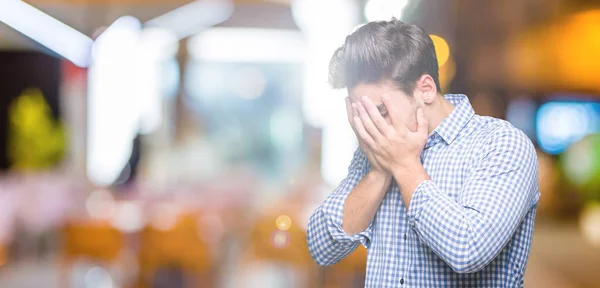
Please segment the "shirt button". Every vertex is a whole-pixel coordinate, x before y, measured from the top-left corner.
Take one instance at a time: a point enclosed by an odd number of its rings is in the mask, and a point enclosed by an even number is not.
[[[407,236],[405,233],[403,236],[404,241],[405,240],[407,240]]]
[[[404,285],[404,281],[403,277],[400,281],[401,286],[403,283]]]

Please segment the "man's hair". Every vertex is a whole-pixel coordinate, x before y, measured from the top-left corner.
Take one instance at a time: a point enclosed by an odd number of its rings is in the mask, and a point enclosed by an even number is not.
[[[408,95],[412,95],[416,82],[422,75],[427,74],[432,77],[439,93],[440,89],[438,74],[438,64],[432,39],[424,29],[412,24],[408,24],[393,18],[389,21],[379,21],[367,23],[348,36],[346,38],[344,45],[336,49],[330,62],[329,71],[329,82],[334,88],[338,89],[346,87],[350,89],[361,83],[375,84],[390,79],[400,89]]]

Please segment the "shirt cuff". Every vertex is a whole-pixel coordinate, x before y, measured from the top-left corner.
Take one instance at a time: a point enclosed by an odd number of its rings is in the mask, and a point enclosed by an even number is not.
[[[419,220],[419,217],[422,211],[428,204],[432,193],[435,189],[435,185],[432,180],[425,180],[418,185],[414,192],[410,201],[409,207],[407,213],[411,226],[415,227]]]
[[[342,225],[343,220],[344,206],[347,196],[346,194],[341,194],[339,195],[335,195],[327,199],[322,209],[326,222],[326,226],[329,233],[332,236],[333,240],[343,245],[348,245],[360,242],[364,247],[369,248],[371,241],[371,237],[373,225],[373,220],[366,229],[356,234],[350,235],[343,230]]]
[[[341,223],[341,221],[337,222],[332,219],[332,217],[328,217],[328,223],[327,227],[334,240],[340,243],[345,244],[352,244],[358,242],[360,242],[365,248],[369,248],[371,244],[371,234],[373,223],[372,221],[367,228],[360,232],[352,235],[350,235],[343,230]]]

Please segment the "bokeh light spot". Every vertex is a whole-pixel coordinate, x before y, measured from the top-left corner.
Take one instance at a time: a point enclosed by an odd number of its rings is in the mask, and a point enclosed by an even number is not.
[[[290,217],[286,215],[281,215],[277,217],[276,221],[276,225],[279,230],[286,231],[291,227],[292,222]]]
[[[85,288],[110,288],[114,287],[113,280],[108,271],[100,267],[94,267],[87,272],[85,278]]]
[[[287,231],[283,231],[277,230],[272,233],[271,238],[271,243],[274,247],[278,249],[282,249],[286,248],[289,244],[290,240],[289,234]]]
[[[581,214],[580,221],[580,228],[585,240],[595,247],[600,247],[600,203],[597,202],[593,202],[587,205],[586,205]]]
[[[439,36],[431,34],[430,36],[433,42],[435,48],[437,61],[438,61],[438,66],[441,67],[447,62],[450,56],[450,49],[448,44],[445,39]]]

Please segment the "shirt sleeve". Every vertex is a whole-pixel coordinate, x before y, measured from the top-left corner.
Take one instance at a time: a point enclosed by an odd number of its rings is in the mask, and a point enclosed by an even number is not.
[[[520,131],[511,127],[497,129],[490,138],[478,163],[474,166],[462,187],[457,201],[439,189],[434,180],[428,180],[421,183],[414,192],[408,210],[410,224],[421,240],[458,273],[472,273],[481,270],[495,258],[509,241],[528,212],[537,202],[539,191],[537,184],[538,167],[535,150],[529,139]]]
[[[351,235],[347,234],[342,228],[343,211],[345,202],[348,195],[368,171],[368,160],[362,151],[359,148],[354,154],[347,176],[333,192],[328,197],[321,206],[317,208],[310,218],[308,225],[307,238],[310,253],[317,264],[325,266],[335,264],[350,254],[361,244],[368,248],[370,244],[373,222],[364,231]]]

